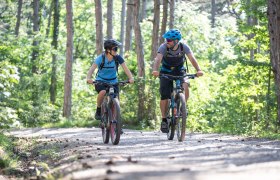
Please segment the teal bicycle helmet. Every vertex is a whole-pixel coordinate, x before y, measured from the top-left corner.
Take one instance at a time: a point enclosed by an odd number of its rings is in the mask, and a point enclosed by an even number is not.
[[[171,39],[175,40],[176,39],[181,40],[182,36],[180,31],[177,29],[172,29],[168,31],[162,36],[162,37],[166,39]]]

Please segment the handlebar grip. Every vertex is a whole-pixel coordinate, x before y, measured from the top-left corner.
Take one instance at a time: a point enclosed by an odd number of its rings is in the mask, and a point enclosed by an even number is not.
[[[198,77],[197,74],[188,74],[187,77],[191,79],[196,79],[194,78]]]

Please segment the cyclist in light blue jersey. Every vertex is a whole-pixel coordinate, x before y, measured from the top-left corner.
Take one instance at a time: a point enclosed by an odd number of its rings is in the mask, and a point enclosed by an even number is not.
[[[121,65],[125,73],[128,77],[129,81],[129,83],[133,83],[134,81],[132,73],[130,71],[126,65],[123,58],[119,55],[117,54],[118,48],[121,44],[121,43],[113,39],[109,39],[104,41],[104,47],[105,51],[95,59],[91,67],[88,72],[87,77],[87,83],[91,84],[93,83],[92,76],[93,72],[94,74],[95,69],[99,69],[96,75],[96,81],[105,82],[114,84],[118,82],[118,72],[117,74],[118,69],[118,65]],[[106,93],[106,87],[100,84],[95,84],[95,89],[98,93],[97,100],[97,107],[95,115],[95,119],[100,120],[101,120],[101,105],[103,101],[103,99]],[[118,94],[118,87],[116,84],[115,89],[115,90]]]

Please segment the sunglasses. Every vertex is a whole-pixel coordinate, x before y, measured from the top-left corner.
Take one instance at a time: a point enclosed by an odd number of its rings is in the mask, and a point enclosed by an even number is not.
[[[172,39],[166,39],[167,42],[172,42],[174,40]]]
[[[118,51],[118,47],[116,47],[112,48],[113,51],[117,52]]]

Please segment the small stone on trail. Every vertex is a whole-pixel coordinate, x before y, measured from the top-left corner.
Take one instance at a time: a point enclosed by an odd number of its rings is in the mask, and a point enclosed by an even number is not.
[[[118,171],[113,171],[109,169],[105,172],[108,174],[119,173]]]

